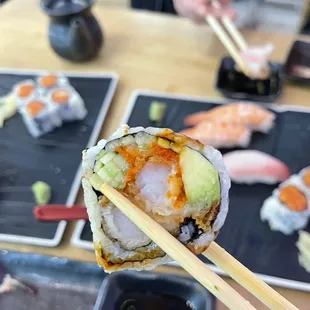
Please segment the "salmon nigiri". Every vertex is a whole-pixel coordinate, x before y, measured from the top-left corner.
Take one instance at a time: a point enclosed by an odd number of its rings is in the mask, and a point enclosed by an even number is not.
[[[216,148],[229,147],[239,146],[242,147],[247,147],[249,144],[251,136],[251,131],[245,126],[241,124],[222,122],[204,121],[193,127],[184,130],[180,133],[194,139],[198,140],[204,144],[212,146]]]
[[[233,103],[231,104],[221,105],[208,111],[204,111],[196,113],[190,115],[185,118],[185,124],[188,126],[192,126],[197,124],[202,121],[206,120],[211,121],[216,121],[241,124],[248,127],[249,129],[266,133],[272,128],[275,118],[275,114],[255,104],[251,103]]]
[[[289,169],[285,163],[274,157],[268,154],[255,150],[241,150],[239,151],[233,151],[228,153],[223,156],[224,162],[228,171],[230,178],[236,183],[243,183],[250,184],[259,183],[272,184],[279,183],[285,180],[290,177],[290,173]]]

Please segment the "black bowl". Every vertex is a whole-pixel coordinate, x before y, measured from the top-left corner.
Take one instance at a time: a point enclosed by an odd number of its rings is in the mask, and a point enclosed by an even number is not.
[[[292,80],[310,83],[310,42],[299,41],[295,41],[292,46],[289,53],[286,61],[283,67],[283,73],[286,78]],[[309,68],[307,71],[309,71],[306,76],[295,68],[302,67]]]
[[[217,77],[216,86],[217,90],[222,93],[222,95],[228,98],[240,100],[247,100],[265,102],[273,102],[279,97],[282,92],[283,82],[281,75],[281,64],[273,62],[270,63],[271,73],[270,78],[262,80],[256,79],[251,79],[235,69],[235,61],[230,57],[224,57],[221,62]]]
[[[169,274],[154,273],[146,272],[117,272],[107,277],[103,282],[95,305],[94,310],[193,310],[214,310],[214,298],[208,291],[195,281],[189,278],[182,277]]]

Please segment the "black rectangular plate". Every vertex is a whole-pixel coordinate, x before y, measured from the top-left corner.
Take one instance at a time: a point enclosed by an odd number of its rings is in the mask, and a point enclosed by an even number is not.
[[[35,202],[31,189],[31,185],[38,180],[46,181],[52,188],[52,199],[49,203],[73,205],[80,186],[80,171],[81,153],[84,148],[95,143],[113,96],[117,83],[118,77],[113,74],[80,74],[67,72],[66,75],[75,89],[79,92],[85,102],[88,113],[84,120],[68,124],[56,129],[52,132],[36,139],[30,136],[21,118],[18,114],[6,122],[4,128],[0,129],[0,145],[1,149],[0,162],[0,241],[25,243],[46,246],[57,246],[61,240],[66,224],[65,220],[59,223],[43,223],[35,220],[32,213]],[[10,92],[14,84],[25,79],[32,79],[41,72],[15,71],[1,70],[0,75],[0,96],[5,95]]]
[[[295,245],[298,235],[286,236],[279,232],[273,232],[269,229],[268,224],[261,222],[259,212],[264,200],[271,195],[276,186],[260,184],[250,185],[238,185],[233,183],[230,193],[230,207],[227,219],[216,241],[242,263],[255,273],[263,275],[264,280],[271,284],[286,287],[292,287],[302,290],[310,291],[310,274],[299,266],[297,258],[297,249]],[[266,135],[259,133],[254,133],[249,148],[262,151],[278,158],[288,165],[291,172],[295,173],[309,164],[310,144],[310,109],[284,106],[268,105],[276,111],[277,116],[274,128]],[[148,118],[149,106],[153,100],[160,101],[167,103],[167,111],[162,127],[168,127],[177,132],[185,128],[183,121],[186,116],[192,113],[213,108],[223,102],[210,99],[189,97],[138,91],[133,95],[122,123],[126,123],[133,127],[138,126],[148,127],[153,126]],[[77,229],[76,233],[83,245],[90,249],[92,248],[90,227],[81,221]],[[233,150],[221,149],[222,153]],[[306,230],[310,232],[310,224]]]
[[[64,258],[51,257],[35,254],[29,254],[0,251],[0,277],[4,270],[15,278],[22,281],[36,291],[35,295],[19,289],[9,293],[0,294],[0,309],[37,310],[73,309],[88,310],[93,310],[102,281],[106,276],[103,270],[96,264],[75,261]]]
[[[234,69],[235,65],[234,60],[230,57],[225,57],[221,61],[217,76],[216,85],[217,90],[225,97],[232,99],[243,100],[247,100],[263,102],[272,102],[276,100],[280,95],[282,93],[283,83],[281,75],[281,65],[274,62],[270,63],[271,73],[271,77],[273,81],[274,87],[271,87],[272,84],[270,78],[265,80],[254,80],[247,78],[242,72],[238,72]],[[267,91],[263,94],[258,94],[257,89],[259,84]],[[233,84],[229,79],[229,76],[232,72],[235,75],[236,79]]]
[[[291,80],[304,82],[309,83],[310,83],[310,78],[306,78],[302,76],[295,72],[294,73],[293,67],[294,65],[298,65],[308,67],[310,68],[310,42],[306,42],[297,40],[293,44],[287,57],[287,59],[284,65],[283,66],[283,73],[286,78]]]

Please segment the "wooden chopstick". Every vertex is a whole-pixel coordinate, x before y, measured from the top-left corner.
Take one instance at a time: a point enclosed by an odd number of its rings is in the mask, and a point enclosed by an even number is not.
[[[212,242],[208,248],[203,254],[206,257],[216,265],[230,275],[234,280],[240,284],[255,296],[262,302],[271,309],[278,310],[297,310],[299,309],[292,304],[253,273],[232,256],[216,243]]]
[[[230,38],[226,33],[221,24],[215,17],[211,15],[206,15],[206,20],[218,37],[219,39],[228,51],[234,60],[241,70],[245,75],[249,76],[249,72],[248,68],[246,64],[240,55],[239,51],[237,49]]]
[[[225,27],[228,31],[231,36],[234,40],[241,51],[245,51],[247,48],[247,44],[245,40],[241,34],[238,29],[232,21],[227,16],[223,16],[221,19],[222,22]]]
[[[222,22],[225,27],[237,45],[241,51],[242,51],[246,50],[247,46],[247,44],[245,40],[241,34],[238,29],[235,25],[231,20],[231,19],[226,16],[222,16],[221,19]],[[221,9],[221,5],[217,0],[213,0],[212,3],[213,7],[217,9]]]
[[[200,260],[160,225],[108,184],[104,184],[99,190],[111,201],[132,221],[173,259],[177,262],[190,274],[220,300],[230,309],[255,309],[252,305],[230,287],[227,283],[214,273]],[[234,258],[222,248],[213,241],[209,247],[203,254],[205,256],[216,265],[225,271],[235,280],[249,291],[271,309],[278,310],[299,310],[295,306],[274,290]]]
[[[255,309],[252,305],[227,284],[225,281],[216,274],[204,263],[175,238],[165,229],[111,186],[105,183],[100,189],[101,192],[147,235],[173,259],[177,262],[190,274],[221,301],[230,309],[237,310],[244,310]]]

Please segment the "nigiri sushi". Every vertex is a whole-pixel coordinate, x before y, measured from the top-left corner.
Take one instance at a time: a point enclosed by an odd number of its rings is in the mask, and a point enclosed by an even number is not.
[[[153,268],[157,265],[169,262],[170,258],[151,240],[105,197],[99,191],[101,186],[106,182],[113,186],[155,220],[192,251],[197,254],[202,253],[217,235],[226,218],[228,207],[228,194],[230,186],[230,181],[223,163],[221,153],[209,146],[205,146],[196,141],[176,133],[169,129],[149,128],[123,126],[107,140],[102,140],[95,146],[83,152],[83,174],[82,181],[85,201],[91,225],[95,250],[98,264],[104,268],[107,273],[123,269],[133,269],[137,270]]]
[[[212,146],[216,148],[229,147],[236,147],[234,146],[246,147],[249,145],[251,137],[251,131],[245,126],[241,124],[229,123],[225,122],[203,121],[194,127],[186,129],[180,132],[182,134],[194,139],[198,140],[202,143]]]
[[[275,190],[272,196],[265,200],[260,213],[262,221],[268,221],[271,229],[279,231],[286,235],[290,235],[295,231],[305,228],[308,223],[310,213],[309,198],[304,189],[300,179],[297,175],[293,175],[279,186],[279,188]]]
[[[303,267],[306,271],[310,273],[310,233],[309,233],[305,231],[300,231],[299,233],[299,237],[297,242],[296,245],[299,251],[298,258],[299,263],[301,267]]]
[[[221,105],[208,111],[204,111],[193,114],[186,117],[184,122],[188,126],[192,126],[206,120],[215,122],[213,121],[241,124],[248,127],[251,130],[266,133],[273,127],[275,118],[275,114],[255,104],[251,103],[233,103],[229,104]]]
[[[253,79],[267,79],[270,74],[270,70],[269,59],[270,55],[273,51],[275,47],[271,44],[267,44],[263,46],[253,46],[249,47],[240,53],[241,58],[243,59],[246,64],[248,69],[249,69],[249,77]]]
[[[242,150],[238,151],[233,151],[225,154],[223,157],[224,162],[228,171],[228,173],[232,181],[236,183],[242,183],[251,184],[258,183],[273,184],[285,181],[290,176],[290,172],[288,167],[282,162],[276,158],[272,156],[262,152],[255,150]]]
[[[87,111],[84,104],[83,100],[76,90],[72,86],[67,85],[60,88],[56,88],[50,91],[47,101],[55,108],[56,108],[60,118],[64,121],[69,121],[80,120],[86,117]]]

